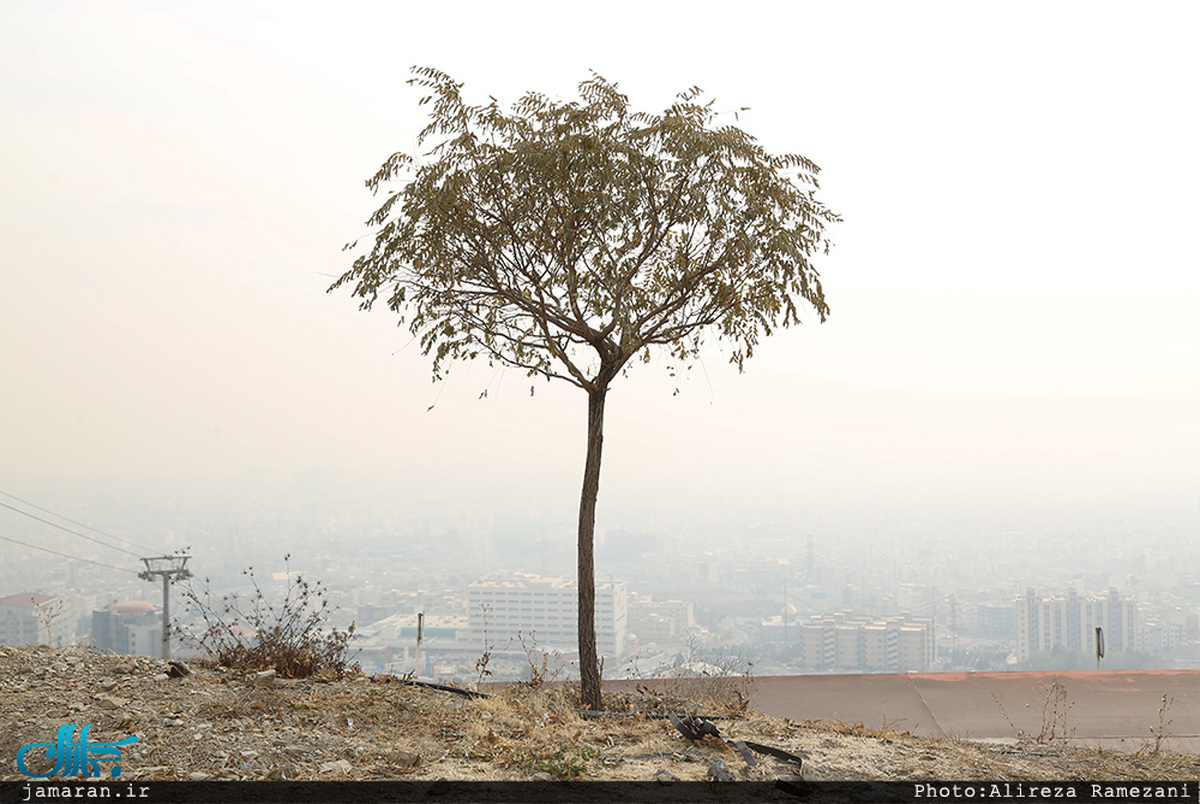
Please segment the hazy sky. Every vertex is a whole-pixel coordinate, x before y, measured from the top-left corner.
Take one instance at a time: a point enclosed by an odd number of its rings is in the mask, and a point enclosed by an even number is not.
[[[675,397],[662,360],[634,368],[610,394],[599,519],[612,522],[619,508],[688,503],[702,516],[732,503],[808,507],[961,506],[1018,511],[1029,504],[1136,508],[1162,520],[1200,520],[1200,286],[1196,223],[1200,216],[1198,4],[1192,3],[737,3],[706,14],[693,4],[169,2],[8,0],[0,5],[0,436],[0,487],[18,493],[48,483],[156,476],[236,483],[250,472],[278,476],[319,467],[405,495],[474,500],[504,495],[575,503],[583,458],[586,397],[574,387],[540,384],[478,364],[456,368],[444,386],[431,384],[429,364],[385,310],[363,315],[346,292],[325,295],[375,202],[362,183],[392,151],[411,149],[422,122],[409,66],[433,65],[465,82],[468,98],[514,100],[527,89],[568,97],[592,69],[619,83],[636,107],[660,111],[678,91],[699,84],[728,109],[771,150],[801,152],[821,165],[823,198],[846,219],[833,230],[834,253],[819,264],[833,314],[768,340],[740,377],[713,348]]]

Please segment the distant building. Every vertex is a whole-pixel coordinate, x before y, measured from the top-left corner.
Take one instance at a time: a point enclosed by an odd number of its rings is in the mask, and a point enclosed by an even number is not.
[[[515,643],[519,634],[528,639],[535,639],[539,650],[556,650],[566,653],[576,652],[578,645],[577,612],[577,587],[576,582],[521,573],[482,579],[468,586],[468,624],[467,639],[476,644],[503,647],[511,640]],[[595,627],[598,653],[606,658],[621,659],[626,651],[628,620],[626,587],[623,582],[597,583],[595,597]]]
[[[1172,652],[1184,643],[1184,624],[1177,622],[1170,622],[1156,619],[1145,622],[1140,629],[1140,644],[1143,651],[1150,654],[1163,654]]]
[[[1033,588],[1015,599],[1015,634],[1017,659],[1022,661],[1037,653],[1049,652],[1055,648],[1092,653],[1096,651],[1095,628],[1103,628],[1106,653],[1138,650],[1138,608],[1134,597],[1120,597],[1116,589],[1110,589],[1107,594],[1081,597],[1073,590],[1068,590],[1065,596],[1059,595],[1038,597]]]
[[[933,667],[935,655],[934,621],[905,614],[885,617],[866,617],[843,612],[831,615],[818,616],[799,626],[800,656],[802,664],[809,670],[832,672],[927,672]]]
[[[979,636],[1007,640],[1011,639],[1016,627],[1016,609],[1014,605],[980,604],[976,606],[976,630]]]
[[[97,647],[108,649],[120,654],[154,656],[162,656],[162,619],[154,604],[144,601],[128,601],[113,604],[106,609],[92,612],[92,638]]]
[[[916,617],[934,619],[936,604],[936,590],[932,586],[916,583],[903,583],[898,586],[896,597],[896,606],[898,610],[908,612]]]
[[[629,634],[636,636],[638,643],[644,645],[651,643],[664,644],[685,640],[688,634],[696,629],[693,604],[677,600],[655,601],[650,597],[633,593],[628,596],[627,613],[627,625]]]
[[[760,640],[764,643],[789,643],[796,632],[798,609],[788,603],[779,614],[762,621],[759,628]]]
[[[73,639],[73,632],[67,634],[68,618],[63,616],[63,600],[57,596],[24,592],[0,598],[0,645],[10,645],[41,644],[47,641],[46,625],[50,626],[49,638],[52,644],[60,645]]]

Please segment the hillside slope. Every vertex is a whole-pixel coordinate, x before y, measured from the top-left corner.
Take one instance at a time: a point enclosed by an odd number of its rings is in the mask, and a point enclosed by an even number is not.
[[[52,742],[61,724],[92,725],[91,741],[113,742],[135,734],[139,740],[123,750],[121,780],[375,780],[398,779],[511,780],[575,778],[601,780],[704,779],[720,759],[741,779],[797,779],[795,765],[763,754],[751,768],[736,750],[717,738],[688,741],[662,716],[667,712],[716,715],[740,698],[724,685],[712,691],[720,700],[706,699],[702,690],[685,699],[665,694],[609,693],[605,705],[626,714],[595,719],[581,717],[563,688],[513,685],[488,698],[471,698],[382,678],[284,680],[263,674],[194,667],[182,678],[167,677],[168,664],[160,659],[115,655],[81,647],[0,647],[0,751],[3,781],[25,780],[15,761],[22,745]],[[795,723],[747,713],[741,718],[716,721],[729,736],[803,756],[802,777],[811,780],[1190,780],[1200,777],[1200,757],[1156,751],[1151,743],[1137,753],[1118,753],[1053,744],[984,745],[942,738],[921,738],[841,723]],[[49,771],[49,762],[34,749],[25,756],[31,772]]]

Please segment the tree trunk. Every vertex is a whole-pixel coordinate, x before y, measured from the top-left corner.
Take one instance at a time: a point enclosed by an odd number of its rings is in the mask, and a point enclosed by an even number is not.
[[[586,460],[580,508],[578,538],[578,637],[581,680],[581,705],[586,709],[597,711],[602,710],[600,669],[597,654],[595,627],[595,590],[594,545],[595,514],[599,483],[603,434],[603,417],[607,385],[597,382],[595,390],[589,392]]]

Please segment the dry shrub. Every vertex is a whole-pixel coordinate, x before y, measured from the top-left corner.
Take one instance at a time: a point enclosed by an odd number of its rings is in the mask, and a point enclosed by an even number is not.
[[[204,630],[195,635],[179,632],[181,640],[200,649],[208,660],[221,666],[248,671],[274,669],[281,677],[298,678],[314,676],[341,678],[348,672],[359,672],[359,667],[350,663],[349,646],[355,628],[325,630],[330,612],[321,581],[311,582],[290,572],[289,555],[284,558],[287,582],[282,602],[272,603],[262,591],[251,567],[242,572],[249,578],[254,590],[248,605],[235,594],[222,596],[216,604],[206,588],[202,594],[189,584],[183,596],[190,611],[198,615],[205,625]]]
[[[702,650],[696,638],[693,634],[688,640],[686,651],[677,659],[673,674],[667,678],[660,676],[653,679],[651,684],[637,686],[642,699],[639,703],[647,707],[645,711],[725,717],[742,717],[748,714],[754,683],[752,674],[753,662],[746,658]]]

